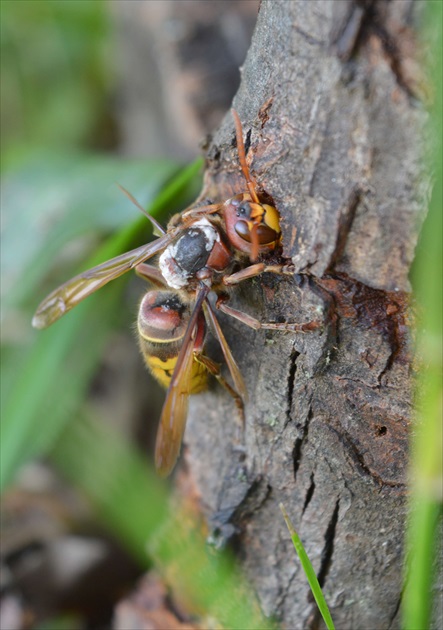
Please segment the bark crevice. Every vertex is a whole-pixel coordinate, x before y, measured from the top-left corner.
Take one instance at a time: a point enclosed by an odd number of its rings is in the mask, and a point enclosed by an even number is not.
[[[291,414],[293,402],[293,398],[295,385],[295,380],[297,369],[297,360],[300,355],[300,353],[294,348],[290,355],[288,380],[287,393],[287,397],[288,405],[287,403],[286,421],[285,425],[291,421]]]
[[[308,438],[309,427],[312,417],[312,410],[310,407],[305,421],[301,429],[301,435],[295,440],[292,452],[293,470],[293,474],[294,482],[298,481],[297,480],[297,474],[301,463],[302,455],[302,449],[304,445]]]
[[[329,521],[324,537],[324,545],[321,556],[320,568],[317,574],[317,578],[321,588],[323,589],[326,581],[331,564],[334,551],[334,544],[336,528],[339,516],[340,499],[337,499],[334,509]],[[310,630],[316,630],[320,627],[321,619],[321,615],[316,605],[310,617],[308,628]],[[309,598],[315,606],[314,596],[311,594]]]

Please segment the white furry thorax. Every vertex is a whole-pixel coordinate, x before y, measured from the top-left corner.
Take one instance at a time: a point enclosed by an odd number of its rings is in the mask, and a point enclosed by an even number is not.
[[[220,236],[216,228],[212,225],[208,219],[202,218],[192,224],[175,243],[168,246],[161,255],[159,259],[159,268],[165,280],[170,287],[176,289],[181,289],[187,286],[193,274],[179,266],[176,259],[179,245],[182,238],[187,235],[192,234],[192,230],[197,229],[205,234],[205,248],[207,252],[211,251],[216,241],[220,241]]]

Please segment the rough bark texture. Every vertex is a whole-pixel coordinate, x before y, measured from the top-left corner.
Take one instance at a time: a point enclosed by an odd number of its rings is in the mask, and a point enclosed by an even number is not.
[[[217,541],[233,544],[266,613],[282,620],[286,628],[316,628],[320,621],[277,505],[283,501],[313,562],[337,628],[398,628],[401,593],[402,548],[406,509],[405,498],[411,376],[407,309],[408,276],[422,214],[420,128],[424,116],[418,97],[419,83],[412,57],[418,5],[408,1],[376,2],[262,0],[253,42],[242,72],[242,82],[234,103],[244,124],[252,173],[281,212],[285,255],[294,262],[298,275],[293,278],[263,277],[243,283],[232,292],[232,304],[263,321],[323,321],[322,330],[308,334],[254,332],[230,318],[222,318],[226,335],[245,377],[248,389],[244,450],[239,448],[234,403],[217,387],[192,401],[186,437],[186,461]],[[245,190],[238,169],[232,118],[227,116],[209,148],[205,195],[216,201]]]

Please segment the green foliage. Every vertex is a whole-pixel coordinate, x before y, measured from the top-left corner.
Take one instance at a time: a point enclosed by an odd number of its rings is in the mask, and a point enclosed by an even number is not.
[[[405,575],[406,584],[403,605],[403,627],[408,630],[417,630],[430,627],[435,560],[438,555],[438,520],[441,515],[442,499],[442,428],[441,423],[442,377],[442,316],[443,258],[442,254],[443,160],[442,136],[443,132],[443,89],[442,40],[443,8],[440,2],[428,2],[426,22],[422,38],[430,48],[430,73],[433,85],[433,104],[430,111],[431,136],[436,142],[429,167],[435,174],[434,188],[415,263],[413,280],[415,294],[419,304],[419,320],[417,332],[417,354],[421,367],[417,383],[416,429],[412,446],[412,457],[410,473],[411,489],[410,509],[411,514],[407,540],[408,558]]]
[[[66,615],[54,618],[55,619],[47,620],[43,624],[39,625],[36,630],[78,630],[79,627],[81,627],[81,619],[72,614],[73,615]]]
[[[308,556],[298,535],[282,503],[280,507],[287,526],[295,549],[297,553],[304,572],[316,602],[325,624],[328,630],[334,630],[334,625],[331,616],[316,575]]]
[[[75,0],[20,0],[1,0],[1,65],[2,87],[1,95],[3,160],[10,161],[12,151],[16,154],[28,149],[31,145],[55,148],[77,147],[99,143],[107,118],[102,116],[110,91],[111,66],[109,61],[110,25],[106,3],[99,0],[92,2],[79,2]]]

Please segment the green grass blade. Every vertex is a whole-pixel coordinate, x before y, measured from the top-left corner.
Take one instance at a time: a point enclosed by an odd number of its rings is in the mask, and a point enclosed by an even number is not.
[[[298,555],[312,592],[320,612],[328,630],[334,630],[334,625],[327,605],[315,572],[298,535],[289,517],[283,504],[279,504],[296,551]]]
[[[431,627],[432,594],[435,578],[435,563],[438,556],[438,521],[441,514],[443,490],[442,439],[441,407],[442,395],[442,320],[443,254],[442,250],[443,164],[442,136],[443,132],[443,60],[442,41],[443,7],[441,2],[428,2],[426,26],[421,37],[429,49],[434,102],[430,111],[431,138],[438,143],[433,152],[430,168],[435,174],[435,182],[428,215],[423,228],[414,265],[413,283],[415,295],[420,307],[417,337],[417,353],[421,367],[417,381],[416,398],[418,402],[416,412],[416,423],[411,453],[410,476],[410,519],[406,540],[408,557],[405,568],[405,589],[402,606],[402,620],[404,630],[419,630]]]

